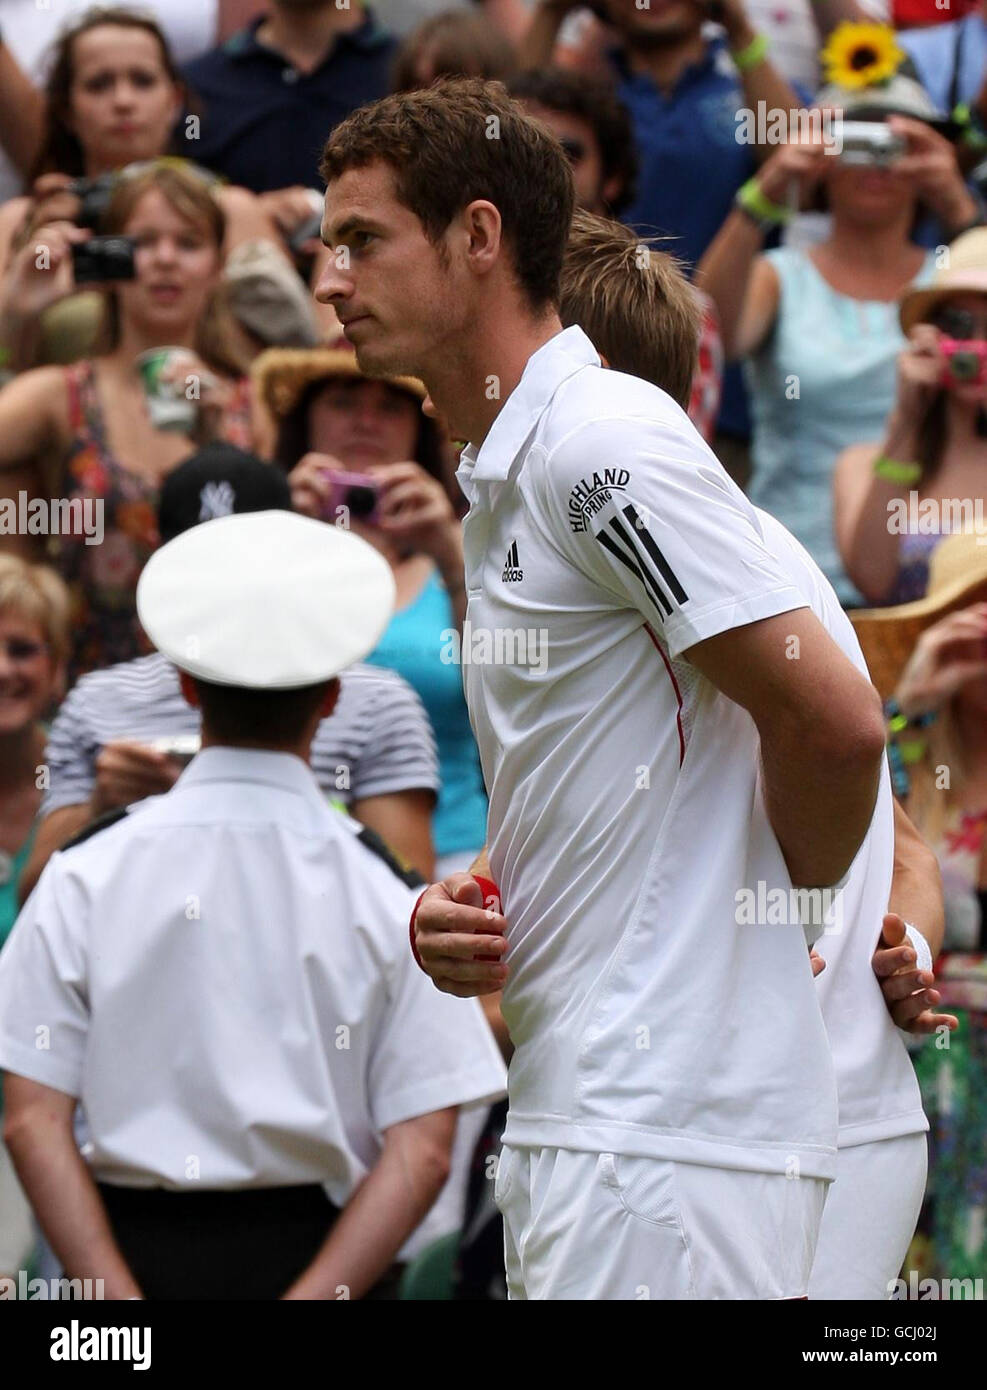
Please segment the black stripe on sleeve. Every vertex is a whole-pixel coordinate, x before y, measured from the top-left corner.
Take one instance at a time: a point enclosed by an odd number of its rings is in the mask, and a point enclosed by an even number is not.
[[[687,601],[688,596],[654,539],[641,520],[633,504],[629,504],[622,509],[623,513],[640,537],[642,543],[661,574],[668,584],[674,597],[680,604]]]
[[[596,533],[596,539],[612,554],[637,576],[646,590],[650,590],[656,606],[663,617],[672,613],[671,605],[663,591],[650,574],[646,572],[618,546],[604,530]],[[618,520],[612,519],[610,524],[626,542],[627,538]]]

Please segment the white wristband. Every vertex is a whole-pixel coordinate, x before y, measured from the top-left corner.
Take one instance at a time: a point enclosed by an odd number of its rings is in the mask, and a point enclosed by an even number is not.
[[[913,924],[905,923],[905,934],[916,953],[916,970],[924,972],[933,973],[933,960],[930,946],[920,931]]]

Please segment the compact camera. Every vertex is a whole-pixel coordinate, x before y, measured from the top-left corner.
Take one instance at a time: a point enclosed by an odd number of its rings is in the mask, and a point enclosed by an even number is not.
[[[75,284],[132,280],[136,278],[135,257],[136,239],[122,236],[96,236],[83,243],[74,244],[71,249]]]
[[[77,226],[97,230],[110,204],[119,176],[117,172],[110,172],[94,178],[79,178],[68,185],[67,191],[80,199],[80,209],[75,220]]]
[[[332,469],[321,469],[321,473],[330,484],[329,493],[323,507],[323,519],[332,522],[338,521],[339,508],[348,508],[350,517],[371,525],[378,525],[380,521],[380,491],[378,483],[368,475]]]
[[[949,338],[940,338],[939,349],[945,359],[943,371],[943,386],[974,385],[987,385],[987,341],[974,339],[960,340]]]
[[[838,157],[841,162],[850,166],[885,168],[889,167],[906,152],[907,144],[903,137],[896,134],[884,123],[864,121],[843,121],[839,128],[842,140],[842,148]]]

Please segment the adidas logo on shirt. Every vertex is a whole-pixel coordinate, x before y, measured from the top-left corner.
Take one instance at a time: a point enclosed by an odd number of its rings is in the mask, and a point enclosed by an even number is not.
[[[502,581],[506,583],[514,583],[523,580],[523,571],[520,567],[516,538],[511,544],[507,553],[505,565],[502,576]]]

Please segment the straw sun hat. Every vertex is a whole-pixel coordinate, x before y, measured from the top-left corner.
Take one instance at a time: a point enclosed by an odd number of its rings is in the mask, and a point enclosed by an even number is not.
[[[937,269],[928,287],[911,289],[901,297],[899,314],[902,330],[906,335],[914,324],[928,319],[938,304],[949,296],[960,293],[977,293],[987,295],[987,227],[977,227],[961,235],[949,246],[946,266]]]
[[[947,614],[987,599],[987,536],[969,530],[945,537],[935,548],[930,559],[928,590],[924,599],[899,606],[854,611],[849,614],[866,659],[872,681],[884,700],[891,696],[921,633]]]
[[[366,379],[359,367],[352,346],[342,339],[328,345],[310,348],[272,348],[261,354],[253,364],[252,373],[258,394],[265,407],[275,418],[289,415],[294,410],[307,386],[314,382],[331,379]],[[419,379],[404,376],[384,377],[385,383],[404,391],[421,402],[427,390]]]

